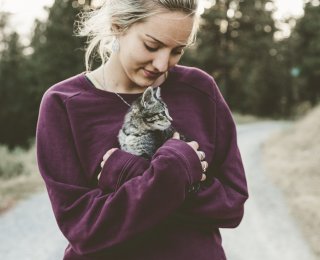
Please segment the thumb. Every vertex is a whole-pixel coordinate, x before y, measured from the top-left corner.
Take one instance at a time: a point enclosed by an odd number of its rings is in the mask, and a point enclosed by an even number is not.
[[[173,137],[171,138],[176,139],[180,139],[180,134],[178,132],[174,132]]]

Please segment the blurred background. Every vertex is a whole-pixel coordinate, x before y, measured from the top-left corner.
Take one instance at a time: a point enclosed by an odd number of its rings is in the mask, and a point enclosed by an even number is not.
[[[320,157],[320,110],[319,106],[320,92],[320,0],[203,0],[199,9],[202,18],[197,43],[185,52],[180,64],[198,67],[206,71],[214,77],[233,113],[239,129],[251,133],[248,129],[259,131],[278,125],[272,131],[267,130],[264,139],[258,142],[265,174],[268,182],[279,191],[299,233],[314,257],[320,260],[320,188]],[[38,173],[35,159],[34,138],[39,106],[43,94],[52,84],[84,71],[84,53],[85,39],[73,37],[74,23],[80,11],[86,11],[99,6],[102,1],[76,0],[0,0],[0,215],[4,216],[16,206],[16,202],[32,194],[44,191],[44,186]],[[254,195],[255,182],[248,179],[249,187]],[[261,257],[252,259],[287,259],[283,257],[276,258]],[[275,135],[271,135],[275,129],[282,130]],[[234,257],[230,259],[250,259]],[[256,125],[262,126],[257,130]]]

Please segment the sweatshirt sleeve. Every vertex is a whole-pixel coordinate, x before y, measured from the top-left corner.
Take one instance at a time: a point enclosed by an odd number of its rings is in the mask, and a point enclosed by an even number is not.
[[[82,255],[105,252],[124,243],[136,238],[148,231],[164,220],[183,203],[186,195],[186,190],[188,186],[201,179],[201,165],[196,154],[191,147],[178,140],[169,140],[157,151],[149,165],[140,176],[133,177],[114,192],[107,193],[89,182],[81,165],[74,142],[65,102],[59,96],[54,93],[47,92],[42,99],[38,121],[36,138],[38,167],[45,183],[58,226],[77,254]]]
[[[210,226],[214,228],[233,228],[239,225],[243,217],[244,211],[244,204],[248,197],[246,178],[240,153],[237,143],[237,138],[236,127],[229,108],[226,103],[217,87],[215,87],[216,93],[216,119],[215,148],[214,157],[207,171],[207,179],[201,189],[184,203],[175,216],[185,220],[205,226]]]

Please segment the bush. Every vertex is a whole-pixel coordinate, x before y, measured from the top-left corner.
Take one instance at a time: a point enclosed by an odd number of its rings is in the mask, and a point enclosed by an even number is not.
[[[33,172],[36,166],[35,161],[34,146],[29,150],[25,150],[20,148],[16,148],[11,151],[5,146],[3,144],[0,148],[0,179],[10,179],[18,176],[31,174],[32,170]]]

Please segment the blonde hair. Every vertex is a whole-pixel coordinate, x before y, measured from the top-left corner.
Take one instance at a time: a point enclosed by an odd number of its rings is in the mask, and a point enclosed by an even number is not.
[[[88,71],[90,70],[93,59],[96,54],[98,54],[103,64],[107,61],[111,53],[111,47],[113,38],[129,29],[133,24],[145,22],[147,18],[164,11],[164,10],[175,11],[179,11],[191,16],[194,18],[194,25],[189,40],[189,46],[193,44],[196,39],[196,35],[199,25],[199,19],[197,14],[198,0],[105,0],[101,7],[96,10],[94,10],[80,14],[80,19],[77,24],[76,35],[87,37],[87,46],[85,56],[85,64]],[[114,28],[118,28],[118,30],[114,30]]]

